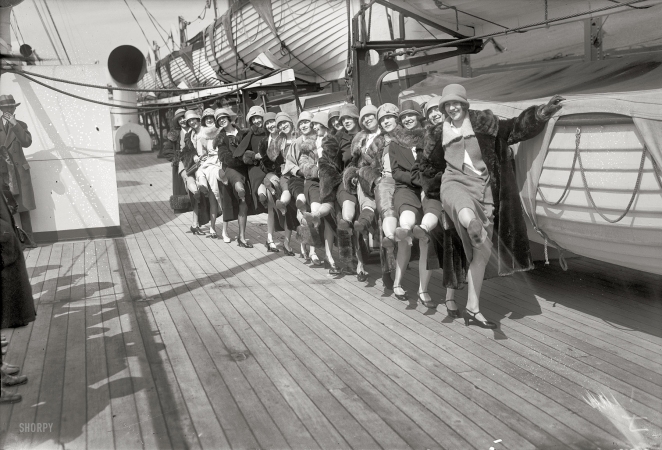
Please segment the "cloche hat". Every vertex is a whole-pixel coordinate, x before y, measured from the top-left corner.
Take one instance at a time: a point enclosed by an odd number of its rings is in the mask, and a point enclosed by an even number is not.
[[[275,118],[277,126],[282,122],[287,121],[291,123],[293,123],[293,121],[291,117],[285,112],[280,112],[278,113],[277,113]]]
[[[187,112],[186,110],[185,116],[184,116],[187,123],[188,123],[188,121],[192,119],[196,119],[200,120],[201,118],[200,114],[199,114],[198,110],[188,110]]]
[[[313,117],[313,113],[309,111],[304,111],[299,115],[296,125],[297,129],[298,128],[301,121],[305,120],[310,121],[312,121]]]
[[[207,108],[203,111],[202,115],[202,119],[206,118],[207,116],[211,116],[213,119],[215,115],[214,112],[215,111],[211,108]]]
[[[424,114],[427,119],[428,115],[428,114],[431,108],[435,107],[439,107],[439,100],[442,98],[434,94],[425,104],[424,107]]]
[[[187,111],[183,108],[180,108],[176,110],[174,114],[174,119],[179,119],[179,118],[184,116],[186,112]]]
[[[439,106],[442,111],[445,109],[444,104],[450,101],[457,101],[465,104],[469,107],[469,103],[467,99],[466,89],[462,86],[458,84],[449,84],[443,89],[441,98],[439,101]]]
[[[400,112],[399,108],[395,104],[389,103],[385,103],[379,107],[377,111],[377,117],[380,122],[382,118],[388,116],[393,116],[397,118]]]
[[[246,122],[250,124],[252,118],[257,116],[264,117],[265,113],[262,107],[260,106],[252,106],[249,110],[246,116]]]
[[[328,112],[324,111],[320,111],[315,114],[312,119],[311,122],[320,124],[324,126],[324,127],[328,127],[328,123],[329,119],[328,116]]]
[[[376,116],[377,114],[378,108],[374,105],[365,105],[360,111],[359,119],[359,123],[363,121],[364,116],[372,114]]]
[[[356,105],[349,103],[350,104],[346,104],[341,107],[339,115],[340,119],[344,117],[350,117],[358,120],[359,118],[359,111]]]
[[[276,119],[276,113],[271,112],[267,112],[264,116],[264,120],[265,124],[266,122],[271,120],[275,121]]]
[[[416,101],[408,99],[402,102],[401,107],[401,111],[399,114],[400,119],[403,115],[411,114],[415,114],[422,118],[423,116],[420,105]]]

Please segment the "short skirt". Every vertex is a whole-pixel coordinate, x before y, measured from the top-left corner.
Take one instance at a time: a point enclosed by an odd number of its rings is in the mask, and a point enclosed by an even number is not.
[[[296,176],[289,176],[288,188],[291,193],[291,196],[296,199],[299,195],[304,193],[304,179],[300,177]]]
[[[397,187],[393,197],[394,208],[399,218],[403,211],[409,211],[413,212],[417,215],[417,219],[422,216],[423,211],[420,196],[420,190],[416,190],[406,187]]]
[[[309,206],[312,203],[320,203],[320,195],[319,180],[304,180],[304,195]]]

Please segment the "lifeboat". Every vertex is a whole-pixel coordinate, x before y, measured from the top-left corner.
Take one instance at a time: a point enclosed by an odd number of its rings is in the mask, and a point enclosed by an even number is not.
[[[348,42],[347,5],[345,1],[332,0],[324,1],[292,0],[241,0],[233,3],[225,13],[190,41],[186,47],[172,53],[155,64],[143,79],[140,87],[145,89],[182,87],[182,81],[187,87],[200,86],[215,86],[266,74],[276,68],[293,68],[298,77],[310,82],[323,82],[343,78],[347,62]]]
[[[531,240],[550,245],[587,257],[651,273],[662,274],[662,131],[662,57],[646,56],[525,70],[488,74],[469,79],[436,75],[425,80],[404,93],[400,100],[408,98],[423,102],[433,94],[440,94],[446,83],[459,82],[466,86],[472,109],[489,109],[502,118],[514,117],[530,105],[545,103],[554,94],[561,94],[567,99],[561,112],[549,122],[544,132],[514,149],[516,170],[522,203],[529,220],[529,236]]]

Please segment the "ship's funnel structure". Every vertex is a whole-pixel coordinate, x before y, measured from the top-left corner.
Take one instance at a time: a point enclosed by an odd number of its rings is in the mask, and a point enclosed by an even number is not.
[[[130,45],[123,45],[114,49],[109,55],[107,65],[112,78],[118,83],[124,85],[133,85],[142,79],[146,71],[146,61],[141,51],[135,47]]]
[[[122,45],[115,48],[109,55],[107,62],[108,71],[112,79],[114,85],[118,87],[131,87],[135,88],[146,72],[146,61],[142,51],[131,45]],[[122,108],[114,108],[110,111],[113,113],[113,124],[116,129],[125,124],[130,122],[138,124],[139,122],[137,110]],[[113,92],[113,101],[124,106],[137,106],[137,97],[136,92],[115,90]]]

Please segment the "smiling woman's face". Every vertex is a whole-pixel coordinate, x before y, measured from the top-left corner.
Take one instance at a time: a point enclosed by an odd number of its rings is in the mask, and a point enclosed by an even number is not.
[[[265,129],[271,134],[275,133],[277,129],[275,120],[269,120],[265,122]]]
[[[428,115],[427,117],[429,122],[434,125],[440,123],[443,119],[443,115],[438,106],[434,106],[429,109],[428,110]]]
[[[230,118],[227,116],[221,116],[217,118],[217,123],[220,128],[224,128],[228,126],[230,122]]]
[[[449,101],[444,104],[444,108],[447,114],[454,122],[458,122],[464,120],[466,113],[465,105],[461,102],[457,101]]]
[[[375,114],[366,114],[363,118],[363,125],[371,132],[373,132],[377,130],[378,125]]]
[[[418,115],[413,113],[409,113],[402,116],[401,121],[404,127],[409,130],[416,128],[418,125]]]
[[[397,124],[397,120],[395,116],[389,115],[381,118],[379,122],[380,125],[384,130],[387,133],[392,131],[396,128]]]
[[[311,131],[311,122],[308,120],[301,120],[298,127],[300,132],[303,134],[309,134]]]
[[[278,126],[279,131],[285,134],[287,134],[291,132],[293,128],[292,123],[286,120],[279,123]]]

